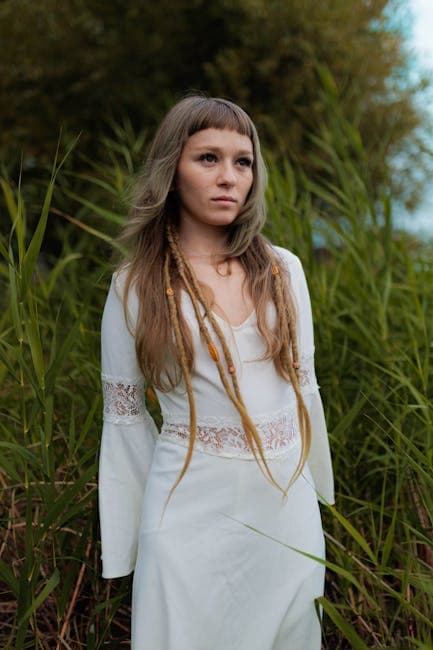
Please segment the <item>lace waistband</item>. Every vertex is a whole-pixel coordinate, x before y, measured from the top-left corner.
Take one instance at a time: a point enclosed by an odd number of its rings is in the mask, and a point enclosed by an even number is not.
[[[254,460],[254,456],[247,442],[242,425],[229,423],[222,418],[214,418],[211,423],[207,417],[204,422],[200,420],[197,427],[197,434],[194,448],[206,453],[231,458],[238,458]],[[300,441],[300,434],[296,407],[279,411],[270,416],[253,419],[261,439],[265,458],[270,459],[280,458],[290,453],[295,445]],[[189,424],[178,421],[172,416],[165,418],[159,438],[187,447],[189,443],[190,429]]]

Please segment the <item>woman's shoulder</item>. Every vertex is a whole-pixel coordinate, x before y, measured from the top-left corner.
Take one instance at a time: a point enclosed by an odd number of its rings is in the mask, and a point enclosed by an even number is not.
[[[111,283],[107,301],[108,305],[116,310],[121,309],[123,314],[125,291],[127,288],[126,301],[126,305],[129,319],[134,323],[138,314],[138,297],[133,277],[128,287],[128,278],[131,267],[131,263],[123,263],[112,270]]]
[[[289,272],[299,271],[303,267],[300,259],[298,256],[288,249],[271,243],[271,248],[280,260],[283,265],[287,268]]]
[[[125,286],[128,278],[131,266],[130,262],[124,262],[113,269],[111,279],[111,283],[112,287],[119,298],[122,299],[125,290]]]

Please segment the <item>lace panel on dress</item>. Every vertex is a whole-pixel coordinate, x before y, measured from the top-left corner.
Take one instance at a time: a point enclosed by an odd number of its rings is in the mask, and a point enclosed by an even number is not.
[[[142,377],[137,377],[132,379],[113,377],[103,374],[101,376],[102,381],[103,399],[104,404],[103,413],[104,420],[112,423],[129,424],[143,421],[145,414],[144,391],[143,387],[144,383]]]
[[[314,351],[307,354],[302,354],[300,358],[300,367],[298,371],[298,377],[302,394],[308,394],[318,389],[318,386],[315,374],[314,361]]]
[[[213,418],[214,422],[211,425],[211,418],[200,418],[198,422],[195,448],[206,453],[232,458],[254,459],[254,455],[248,445],[242,425],[238,423],[229,423],[227,418]],[[276,412],[270,415],[253,418],[262,442],[265,459],[278,458],[288,454],[299,440],[299,429],[296,406]],[[188,423],[176,421],[173,417],[165,417],[161,432],[161,437],[177,444],[187,447],[189,443],[190,427]]]
[[[238,458],[254,460],[254,456],[247,442],[243,428],[238,418],[221,416],[202,416],[197,419],[197,434],[195,442],[195,448],[206,453],[232,458]],[[292,388],[293,393],[286,407],[278,411],[252,417],[261,439],[265,458],[270,459],[279,458],[289,454],[294,446],[300,441],[300,434],[296,398]],[[164,413],[160,437],[180,445],[187,447],[189,443],[190,431],[189,418],[183,414],[174,414]],[[314,352],[301,356],[298,374],[303,396],[314,393],[318,388],[314,370]]]

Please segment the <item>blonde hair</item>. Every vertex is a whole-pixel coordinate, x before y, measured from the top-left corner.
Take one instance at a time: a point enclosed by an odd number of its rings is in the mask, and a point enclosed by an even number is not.
[[[302,470],[309,452],[311,434],[309,417],[301,394],[297,372],[299,365],[296,330],[296,314],[287,278],[270,246],[260,232],[266,218],[265,199],[266,173],[256,129],[250,117],[237,105],[225,99],[190,96],[178,102],[169,112],[160,125],[151,144],[141,176],[138,180],[129,219],[117,239],[127,247],[128,255],[119,266],[127,269],[123,299],[126,319],[128,294],[133,283],[137,292],[139,308],[135,331],[137,359],[147,382],[162,391],[170,390],[183,380],[187,391],[190,411],[190,437],[186,460],[168,496],[165,506],[188,468],[192,455],[197,432],[196,408],[191,379],[194,357],[190,330],[182,314],[179,287],[185,289],[191,298],[202,337],[217,366],[222,383],[228,396],[238,411],[248,444],[261,470],[274,486],[285,495]],[[264,359],[272,359],[279,375],[293,386],[296,395],[302,447],[298,465],[286,488],[281,487],[274,479],[265,458],[259,434],[246,409],[238,384],[232,358],[223,334],[214,316],[204,291],[177,241],[178,206],[176,193],[171,190],[178,162],[185,144],[191,135],[206,128],[230,129],[250,138],[253,146],[253,183],[244,205],[228,231],[226,257],[238,259],[243,267],[257,314],[257,327],[265,342]],[[276,326],[271,330],[266,321],[266,304],[273,299],[277,314]],[[219,358],[212,336],[217,338],[223,350],[225,365]],[[212,328],[210,333],[198,305],[204,308],[205,315]]]

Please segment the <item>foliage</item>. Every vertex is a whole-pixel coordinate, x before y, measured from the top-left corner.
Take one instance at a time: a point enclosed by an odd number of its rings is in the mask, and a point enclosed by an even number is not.
[[[430,618],[432,595],[429,585],[433,574],[432,512],[433,415],[432,372],[433,327],[429,315],[433,302],[431,243],[424,247],[404,235],[393,232],[389,199],[378,205],[370,199],[360,176],[349,173],[351,163],[338,158],[329,146],[321,142],[322,148],[328,150],[328,162],[338,163],[339,169],[334,169],[341,185],[320,186],[309,183],[310,192],[297,197],[291,178],[272,171],[270,234],[301,254],[311,289],[316,327],[317,371],[326,406],[338,489],[337,509],[329,508],[324,518],[328,549],[329,572],[324,609],[339,630],[339,635],[327,628],[326,648],[432,648],[433,628]],[[311,208],[311,193],[318,195],[339,218],[331,221]],[[318,234],[324,247],[313,252],[313,238]],[[288,215],[288,227],[284,228],[283,214]]]
[[[61,126],[68,133],[82,132],[82,144],[95,159],[95,133],[107,132],[107,119],[128,114],[135,128],[153,128],[172,101],[191,89],[232,98],[252,113],[264,140],[311,176],[316,171],[311,162],[308,132],[318,133],[326,111],[320,92],[321,85],[316,73],[317,63],[330,69],[345,117],[360,131],[374,174],[376,190],[392,176],[399,191],[414,187],[411,166],[397,178],[392,169],[398,154],[410,145],[414,159],[424,147],[418,127],[426,121],[417,105],[417,91],[423,89],[425,81],[415,82],[409,72],[409,62],[402,31],[390,25],[389,15],[402,10],[400,0],[376,0],[372,2],[356,0],[294,0],[285,3],[280,0],[217,0],[213,2],[177,0],[112,2],[67,0],[61,3],[51,0],[36,3],[5,0],[0,8],[0,35],[3,45],[0,65],[1,121],[0,148],[7,159],[14,159],[21,143],[32,149],[33,159],[27,154],[29,166],[49,157]]]
[[[368,166],[364,166],[359,134],[343,125],[315,140],[315,164],[327,167],[326,181],[319,183],[295,174],[287,161],[284,167],[270,162],[268,236],[300,254],[309,281],[316,326],[317,371],[327,412],[337,485],[337,505],[323,511],[328,549],[328,565],[324,612],[324,647],[333,649],[388,647],[406,649],[431,648],[433,465],[432,341],[433,275],[431,248],[393,231],[389,199],[376,202],[369,192]],[[28,227],[27,216],[31,206],[25,203],[20,186],[2,179],[2,190],[11,224],[10,233],[0,238],[0,275],[9,290],[0,294],[0,381],[2,400],[0,423],[1,540],[0,553],[0,643],[4,648],[121,647],[128,639],[129,580],[101,581],[96,504],[96,470],[101,421],[101,398],[99,388],[99,330],[101,313],[110,280],[107,243],[123,218],[119,206],[133,170],[127,147],[106,140],[107,162],[94,165],[92,176],[76,178],[68,168],[68,158],[54,164],[34,232]],[[46,260],[38,253],[45,237],[58,220],[67,218],[60,251]],[[87,192],[74,193],[74,183],[87,183]],[[353,146],[358,142],[360,163],[354,165]]]

